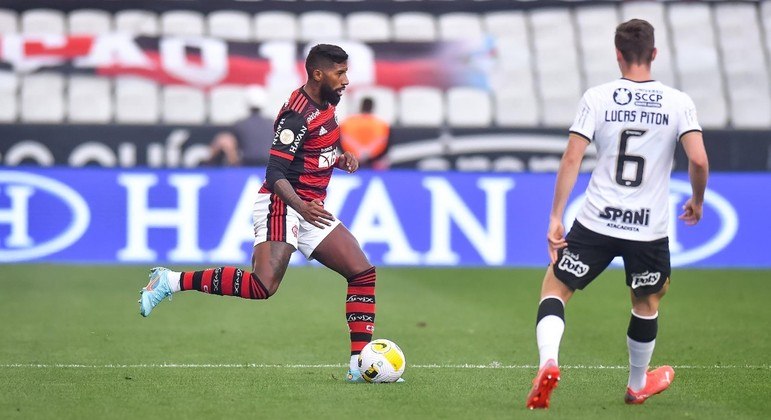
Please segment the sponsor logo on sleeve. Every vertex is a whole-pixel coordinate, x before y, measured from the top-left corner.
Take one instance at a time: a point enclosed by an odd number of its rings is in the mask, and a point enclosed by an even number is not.
[[[288,129],[285,129],[280,132],[279,138],[282,144],[287,145],[291,144],[294,140],[295,135],[292,130]]]

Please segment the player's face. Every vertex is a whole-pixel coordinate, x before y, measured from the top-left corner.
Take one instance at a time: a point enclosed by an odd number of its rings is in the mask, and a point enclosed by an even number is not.
[[[335,63],[329,68],[323,71],[323,76],[320,94],[321,92],[322,99],[334,105],[339,103],[344,90],[349,83],[347,76],[347,69],[348,71],[347,61],[339,64]]]

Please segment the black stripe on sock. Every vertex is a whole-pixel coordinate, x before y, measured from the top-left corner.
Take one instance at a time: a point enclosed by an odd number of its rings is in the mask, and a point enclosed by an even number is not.
[[[197,271],[193,273],[192,285],[192,289],[195,290],[201,290],[201,284],[203,275],[203,271]]]
[[[350,340],[353,342],[370,342],[372,337],[372,333],[365,333],[354,332],[350,333]]]
[[[555,298],[546,298],[539,304],[536,324],[541,321],[544,317],[552,315],[557,316],[564,321],[564,305],[559,299]]]
[[[217,268],[213,270],[212,277],[212,294],[222,295],[222,278],[221,274],[222,270],[221,268]]]
[[[629,338],[635,341],[645,343],[655,340],[657,333],[658,325],[657,321],[658,317],[651,319],[647,319],[639,318],[633,314],[632,314],[629,325],[627,334]]]

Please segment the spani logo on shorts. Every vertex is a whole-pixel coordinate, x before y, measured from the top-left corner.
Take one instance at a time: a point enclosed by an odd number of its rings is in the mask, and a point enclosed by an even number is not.
[[[0,171],[0,195],[4,196],[2,201],[9,204],[0,209],[0,224],[8,227],[2,230],[9,232],[5,238],[0,237],[0,263],[30,260],[48,255],[62,250],[74,243],[84,234],[90,223],[90,212],[86,203],[78,193],[66,185],[47,177],[22,172]],[[51,208],[55,202],[62,204],[70,211],[45,215],[49,219],[59,215],[66,216],[68,224],[59,232],[48,232],[30,231],[30,220],[36,209],[42,207]],[[44,233],[48,236],[43,240],[34,238]]]
[[[679,229],[683,224],[676,218],[682,211],[682,206],[691,195],[691,187],[688,181],[673,178],[670,183],[669,208],[670,217],[668,234],[672,266],[682,266],[704,260],[721,251],[731,243],[737,234],[738,226],[738,217],[736,211],[729,201],[714,191],[708,189],[705,193],[704,210],[704,216],[701,222],[694,227]],[[564,219],[565,229],[569,230],[585,199],[584,193],[569,204],[566,210]],[[617,266],[622,264],[622,259],[618,258],[612,262]],[[705,238],[699,235],[715,230],[712,234]],[[694,238],[701,238],[694,244]],[[694,229],[693,233],[688,231]]]

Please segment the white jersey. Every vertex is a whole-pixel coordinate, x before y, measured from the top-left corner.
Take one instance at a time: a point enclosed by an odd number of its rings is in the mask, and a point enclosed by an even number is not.
[[[596,144],[598,164],[592,173],[584,204],[576,219],[594,232],[618,238],[641,241],[650,241],[666,237],[669,219],[669,182],[676,144],[684,133],[701,130],[693,102],[689,96],[657,81],[635,82],[625,78],[588,89],[581,99],[575,121],[569,130]]]

